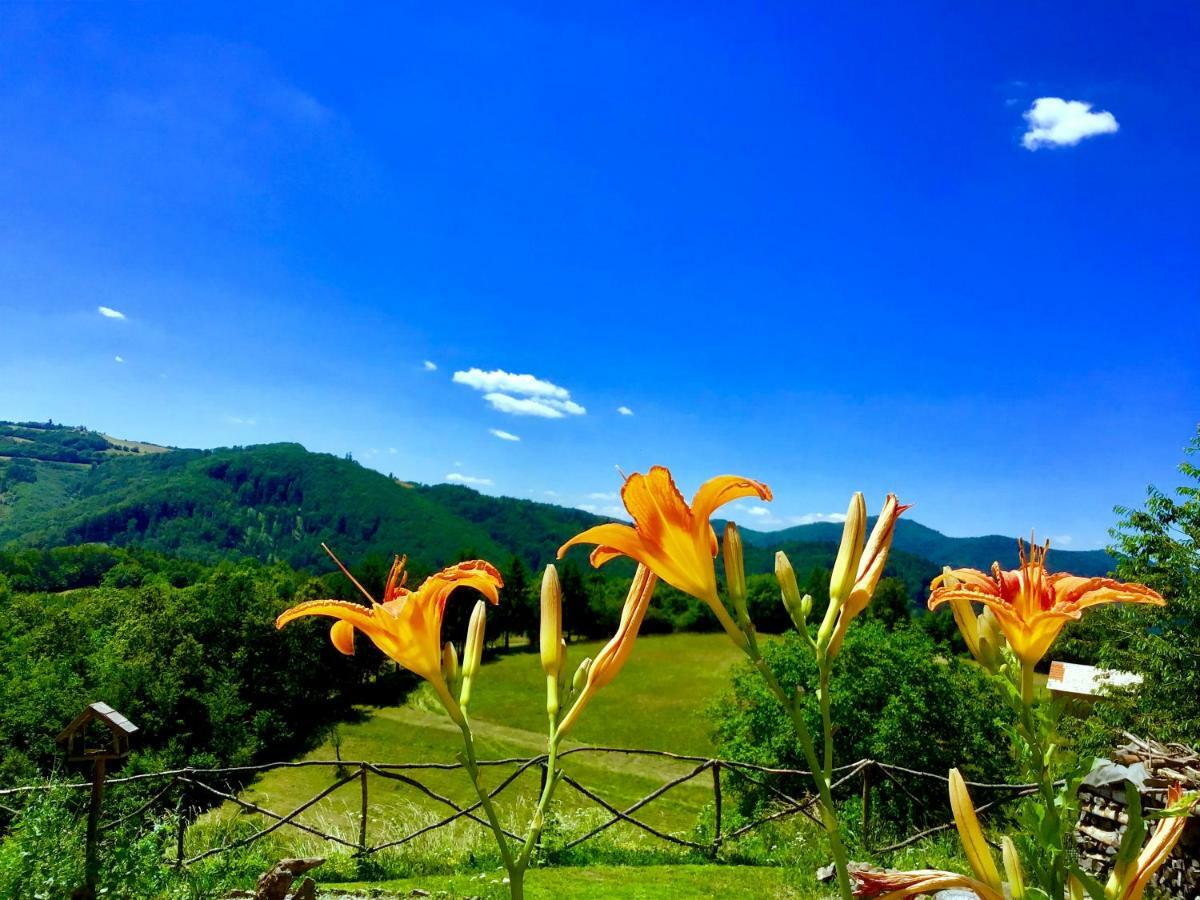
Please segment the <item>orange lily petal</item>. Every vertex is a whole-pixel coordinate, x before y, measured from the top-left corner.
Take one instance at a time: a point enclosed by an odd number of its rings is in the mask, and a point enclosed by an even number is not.
[[[330,629],[330,639],[335,648],[345,655],[354,655],[355,650],[354,635],[354,627],[349,621],[336,621]]]
[[[773,497],[770,489],[767,485],[751,479],[729,475],[721,475],[708,480],[697,490],[692,503],[691,513],[697,521],[707,523],[718,507],[734,500],[753,496],[765,501],[771,501]]]
[[[934,894],[940,891],[958,888],[972,890],[983,900],[1005,900],[1004,895],[988,885],[958,873],[936,870],[916,870],[911,872],[881,873],[855,870],[851,873],[856,882],[855,897],[890,900]]]
[[[626,597],[617,631],[596,656],[588,671],[585,687],[558,726],[558,735],[566,734],[595,693],[612,681],[623,667],[632,652],[633,646],[658,580],[656,575],[645,565],[639,565]]]

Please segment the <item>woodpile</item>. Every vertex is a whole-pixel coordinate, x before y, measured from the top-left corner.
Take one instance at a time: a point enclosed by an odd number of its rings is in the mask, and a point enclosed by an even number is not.
[[[1111,784],[1081,787],[1079,796],[1081,813],[1076,839],[1076,847],[1081,865],[1104,880],[1107,876],[1128,821],[1124,781]],[[1171,783],[1180,782],[1185,791],[1200,791],[1200,752],[1180,744],[1164,744],[1125,733],[1126,742],[1116,750],[1112,758],[1115,763],[1128,766],[1143,765],[1147,775],[1141,793],[1143,811],[1162,808],[1166,790]],[[1198,900],[1200,896],[1200,823],[1193,817],[1171,857],[1159,871],[1153,883],[1170,896],[1182,900]]]

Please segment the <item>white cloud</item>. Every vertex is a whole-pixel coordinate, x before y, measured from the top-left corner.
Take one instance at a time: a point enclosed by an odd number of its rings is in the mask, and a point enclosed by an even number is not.
[[[546,380],[540,379],[530,374],[513,374],[500,369],[485,372],[477,367],[464,371],[456,371],[453,376],[453,381],[486,392],[500,392],[525,396],[547,397],[566,401],[570,396],[569,391]]]
[[[545,490],[541,492],[544,496],[551,497],[559,497],[560,495],[558,491],[552,490]]]
[[[618,496],[614,493],[610,492],[593,492],[586,495],[589,500],[615,500]]]
[[[555,419],[563,418],[567,415],[582,415],[586,413],[585,408],[570,400],[563,401],[549,398],[518,398],[505,393],[492,392],[484,395],[484,399],[496,410],[518,416],[524,415]]]
[[[489,431],[492,435],[502,440],[513,442],[518,442],[522,439],[520,437],[507,431],[494,428],[489,429]]]
[[[1073,539],[1072,535],[1068,534],[1061,534],[1051,537],[1051,544],[1061,546],[1063,547],[1068,546],[1072,543]]]
[[[452,483],[482,486],[489,486],[493,484],[492,479],[472,476],[457,472],[453,472],[445,475],[445,480]]]
[[[256,425],[256,419],[250,417],[232,416],[226,416],[226,421],[230,424],[252,426]]]
[[[436,371],[438,367],[435,363],[429,360],[425,360],[423,363],[423,367],[425,371]]]
[[[771,510],[766,507],[760,506],[755,506],[751,507],[748,507],[745,511],[750,515],[758,517],[767,517],[771,516]]]
[[[514,374],[499,369],[488,371],[472,368],[464,371],[455,371],[452,381],[483,392],[485,401],[495,409],[513,415],[520,415],[557,419],[572,415],[586,415],[586,409],[571,399],[568,389],[529,374]]]
[[[121,364],[125,362],[124,358],[120,355],[116,355],[114,358],[114,362]]]
[[[627,406],[623,405],[618,407],[616,411],[623,416],[633,416],[634,414],[633,410]]]
[[[1118,132],[1119,125],[1112,113],[1105,111],[1093,112],[1090,103],[1053,97],[1045,97],[1035,100],[1031,108],[1023,114],[1030,128],[1022,137],[1023,147],[1032,151],[1044,146],[1058,147],[1075,145],[1085,138],[1101,134]]]
[[[396,455],[398,452],[397,448],[393,447],[389,447],[387,450],[388,454],[392,455]]]
[[[798,525],[804,525],[824,522],[829,523],[843,523],[846,519],[846,514],[842,513],[809,513],[801,515],[788,517],[791,524]]]
[[[104,317],[114,319],[124,319],[126,318],[125,314],[115,309],[105,306],[98,306],[98,312]]]

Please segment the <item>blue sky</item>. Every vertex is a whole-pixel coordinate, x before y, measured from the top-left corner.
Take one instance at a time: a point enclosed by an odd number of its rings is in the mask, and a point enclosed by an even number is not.
[[[718,471],[758,476],[776,489],[769,515],[743,505],[737,517],[770,528],[843,511],[850,490],[863,488],[873,509],[888,489],[917,504],[912,517],[951,534],[1040,532],[1071,548],[1101,546],[1116,503],[1138,504],[1149,481],[1167,485],[1200,416],[1200,332],[1197,7],[1189,5],[901,4],[790,6],[628,4],[587,15],[552,4],[466,7],[445,15],[424,5],[205,8],[181,4],[5,5],[0,24],[0,417],[84,423],[112,434],[192,447],[294,440],[418,481],[479,479],[481,490],[609,510],[623,470],[670,464],[686,492]]]

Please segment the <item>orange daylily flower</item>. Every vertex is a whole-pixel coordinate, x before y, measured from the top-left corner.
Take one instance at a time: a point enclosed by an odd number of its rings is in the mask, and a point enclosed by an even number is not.
[[[303,616],[321,615],[337,619],[330,631],[331,641],[338,650],[348,655],[354,652],[354,629],[361,631],[385,654],[406,668],[430,682],[453,717],[458,709],[442,674],[442,653],[441,628],[446,600],[457,587],[475,588],[494,604],[498,603],[498,591],[504,585],[501,576],[490,563],[480,559],[459,563],[431,576],[415,591],[405,588],[405,558],[396,557],[388,578],[382,603],[376,601],[334,557],[335,561],[371,603],[370,607],[357,603],[329,599],[304,602],[284,612],[276,620],[277,629]]]
[[[718,542],[709,520],[717,508],[736,499],[753,496],[766,501],[773,499],[769,486],[750,479],[728,475],[715,477],[704,483],[697,492],[690,507],[684,500],[667,468],[654,465],[646,475],[635,473],[625,480],[621,493],[623,502],[634,523],[632,527],[616,523],[604,524],[588,529],[566,542],[557,552],[560,559],[570,547],[580,544],[596,544],[589,560],[597,567],[618,556],[627,556],[644,565],[662,580],[708,604],[724,628],[740,647],[745,640],[719,598],[713,561],[718,551]]]
[[[1043,657],[1067,622],[1081,618],[1083,609],[1096,605],[1119,602],[1158,605],[1166,605],[1161,595],[1144,585],[1097,577],[1080,577],[1064,573],[1047,574],[1044,563],[1050,542],[1041,547],[1031,544],[1027,557],[1024,542],[1018,541],[1021,568],[1003,572],[995,562],[991,576],[974,569],[951,570],[934,579],[928,605],[931,610],[943,603],[962,600],[984,604],[991,608],[1013,651],[1026,665],[1033,665]]]
[[[1110,884],[1105,893],[1115,900],[1141,900],[1145,889],[1151,878],[1167,860],[1181,837],[1188,823],[1188,813],[1161,820],[1153,835],[1139,855],[1125,884]],[[1180,783],[1176,782],[1168,788],[1167,807],[1171,808],[1186,803],[1190,812],[1200,800],[1195,794],[1185,799]]]
[[[924,895],[932,896],[942,890],[963,889],[972,891],[982,900],[1005,900],[1004,894],[977,880],[954,872],[928,869],[893,873],[880,873],[861,870],[850,872],[857,884],[853,896],[863,898],[880,898],[884,900],[896,900]]]
[[[601,649],[588,669],[585,685],[574,703],[558,727],[559,736],[566,733],[595,693],[613,680],[629,658],[636,638],[657,583],[657,576],[644,565],[639,565],[628,592],[617,631],[607,644]]]

